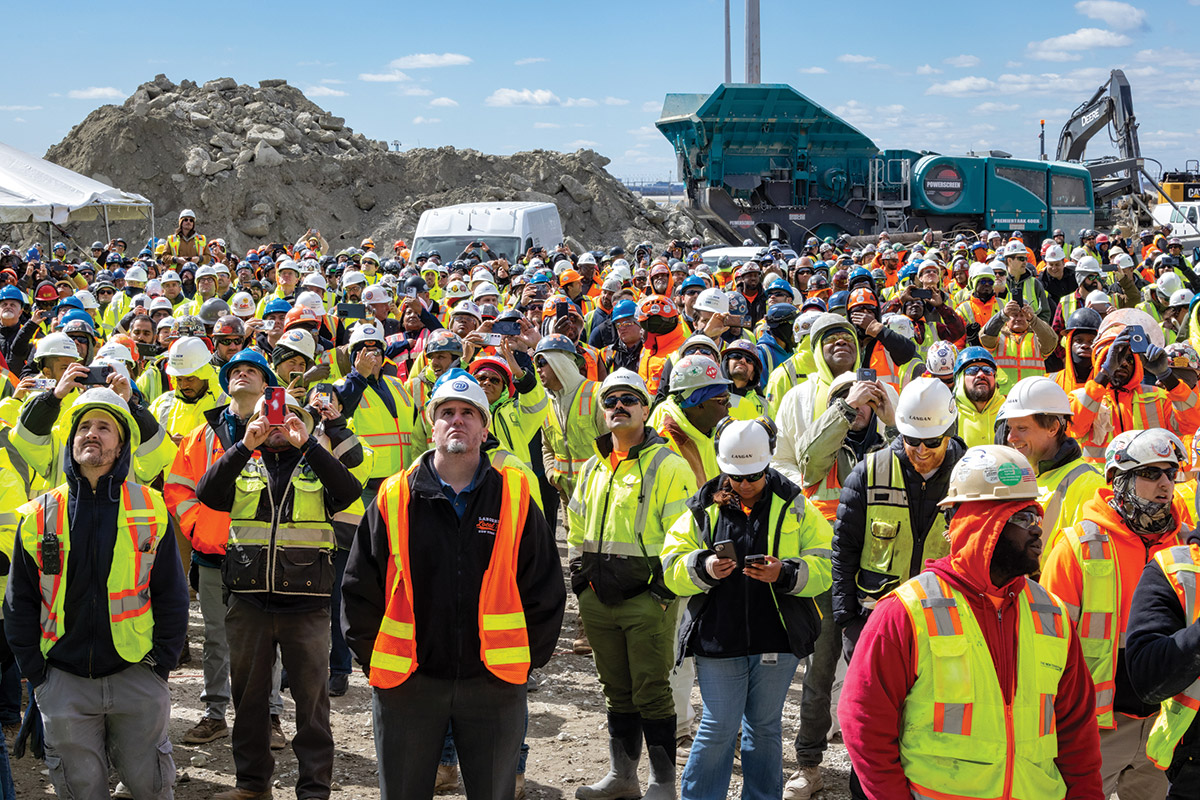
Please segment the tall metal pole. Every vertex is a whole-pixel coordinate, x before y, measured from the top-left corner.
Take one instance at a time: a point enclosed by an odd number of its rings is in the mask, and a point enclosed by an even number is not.
[[[745,7],[746,14],[745,27],[745,79],[748,84],[761,84],[759,0],[746,0]]]
[[[724,83],[732,83],[731,58],[731,37],[730,6],[731,0],[725,0],[724,7],[724,42],[725,46],[724,79]]]

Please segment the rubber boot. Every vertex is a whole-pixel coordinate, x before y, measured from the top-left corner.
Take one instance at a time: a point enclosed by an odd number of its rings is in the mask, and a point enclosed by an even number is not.
[[[664,719],[652,720],[641,719],[646,743],[650,769],[650,781],[643,796],[644,800],[674,800],[678,796],[676,790],[676,716]]]
[[[610,736],[610,772],[593,785],[576,788],[576,800],[637,800],[641,795],[637,772],[642,746],[642,730],[641,719],[638,714],[619,714],[610,712],[607,717]]]

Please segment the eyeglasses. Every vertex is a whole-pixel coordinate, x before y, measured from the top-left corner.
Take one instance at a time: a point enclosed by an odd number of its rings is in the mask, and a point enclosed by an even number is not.
[[[996,369],[990,365],[984,364],[974,364],[966,367],[964,370],[964,375],[971,377],[981,374],[990,377],[996,375]]]
[[[603,398],[602,403],[603,407],[610,410],[616,408],[618,404],[624,407],[634,407],[642,405],[642,398],[634,394],[623,394],[621,395],[609,395]]]
[[[1152,482],[1158,481],[1164,474],[1170,482],[1175,481],[1179,471],[1178,467],[1162,467],[1146,466],[1133,470],[1134,475]]]
[[[685,297],[690,297],[697,296],[702,292],[697,289],[690,289],[683,293]]]
[[[941,446],[946,437],[945,435],[929,438],[922,439],[903,435],[903,439],[904,443],[913,448],[917,448],[923,445],[929,449],[935,449]]]
[[[490,385],[503,386],[505,382],[503,379],[498,376],[483,374],[475,375],[477,383],[481,386]]]
[[[856,339],[855,335],[847,331],[840,330],[827,333],[822,339],[823,342],[834,343],[838,342],[853,343]]]
[[[1037,529],[1041,527],[1043,516],[1035,511],[1030,509],[1017,512],[1009,517],[1006,524],[1011,524],[1017,527],[1028,530]]]
[[[69,338],[74,342],[82,344],[90,344],[90,339],[83,335],[69,335]]]
[[[756,482],[764,477],[766,471],[765,469],[755,473],[744,475],[727,475],[726,477],[732,482],[744,483],[747,482],[751,483]]]

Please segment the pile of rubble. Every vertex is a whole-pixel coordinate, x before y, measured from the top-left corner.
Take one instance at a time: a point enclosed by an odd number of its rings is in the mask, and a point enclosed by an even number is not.
[[[504,157],[448,147],[390,152],[386,143],[358,134],[282,80],[265,80],[256,89],[224,77],[199,85],[186,79],[177,85],[162,74],[142,85],[120,106],[107,105],[94,111],[46,154],[47,159],[98,180],[148,197],[156,206],[160,237],[172,226],[178,208],[196,209],[202,234],[224,237],[235,251],[266,241],[293,241],[311,227],[320,230],[334,247],[345,246],[368,234],[386,240],[410,237],[422,210],[461,202],[531,200],[557,203],[565,231],[576,247],[597,247],[699,235],[716,240],[705,225],[680,206],[664,208],[631,192],[605,170],[609,160],[589,149],[569,154],[537,150]]]

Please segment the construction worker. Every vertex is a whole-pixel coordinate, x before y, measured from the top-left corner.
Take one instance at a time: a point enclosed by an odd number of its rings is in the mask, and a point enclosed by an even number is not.
[[[792,388],[803,382],[815,369],[813,346],[810,336],[814,322],[825,312],[815,309],[802,312],[797,318],[794,327],[795,352],[793,356],[775,368],[768,377],[765,390],[766,404],[772,418],[776,415],[784,396]]]
[[[1125,662],[1130,683],[1140,699],[1147,704],[1158,703],[1160,708],[1146,740],[1146,755],[1165,775],[1169,785],[1166,798],[1173,800],[1195,797],[1200,793],[1200,777],[1196,757],[1200,726],[1195,723],[1200,687],[1200,653],[1195,636],[1200,610],[1194,589],[1196,572],[1200,570],[1200,536],[1193,530],[1186,535],[1184,544],[1158,550],[1152,562],[1142,572],[1131,602],[1125,640]]]
[[[533,445],[547,414],[548,397],[528,354],[506,338],[497,348],[497,356],[480,356],[471,362],[469,371],[483,388],[489,401],[492,420],[489,431],[498,441],[501,448],[513,454],[537,475],[544,475],[542,452],[533,453]],[[553,506],[542,505],[549,510],[547,518],[553,528],[555,523],[554,514],[558,507],[556,498]],[[544,503],[548,492],[544,490],[542,494]]]
[[[730,402],[729,415],[734,418],[745,420],[755,419],[767,414],[764,399],[759,389],[763,369],[758,349],[748,341],[739,339],[725,345],[720,356],[720,361],[724,375],[730,380]]]
[[[915,342],[896,333],[882,323],[881,311],[878,299],[873,290],[861,288],[851,291],[847,304],[849,319],[857,331],[859,364],[863,367],[875,370],[878,380],[891,384],[897,391],[901,385],[898,365],[906,364],[916,356],[917,348]]]
[[[967,347],[959,354],[954,365],[954,394],[959,412],[958,433],[968,447],[994,442],[997,416],[1005,397],[997,389],[997,375],[996,362],[991,353],[983,347]]]
[[[637,304],[631,300],[623,299],[614,304],[610,320],[615,333],[615,342],[601,349],[601,359],[608,373],[620,368],[637,371],[640,363],[643,340],[645,333],[637,321]]]
[[[553,653],[562,623],[565,589],[554,539],[541,512],[528,499],[533,488],[519,468],[493,468],[482,453],[490,420],[488,396],[469,376],[455,376],[435,389],[428,404],[435,446],[404,471],[387,479],[368,506],[352,546],[343,587],[343,629],[347,642],[368,675],[371,684],[375,741],[381,796],[406,800],[426,800],[433,795],[440,751],[450,725],[468,792],[486,797],[512,797],[525,786],[517,771],[527,710],[526,685],[530,669],[545,665]]]
[[[49,776],[59,797],[108,798],[110,764],[133,797],[163,800],[172,797],[175,771],[168,728],[172,703],[166,682],[171,668],[177,663],[186,637],[188,594],[166,506],[158,492],[129,480],[132,452],[139,444],[140,430],[122,397],[106,386],[83,391],[66,414],[64,482],[21,507],[21,519],[4,604],[4,631],[40,711]]]
[[[1095,711],[1099,726],[1104,797],[1116,792],[1126,797],[1165,798],[1168,784],[1165,774],[1147,758],[1146,745],[1158,707],[1144,702],[1133,689],[1127,669],[1124,644],[1133,594],[1141,575],[1156,553],[1183,544],[1190,532],[1173,508],[1176,475],[1186,465],[1187,455],[1178,437],[1162,428],[1121,432],[1107,446],[1104,478],[1111,488],[1100,489],[1085,504],[1071,527],[1064,531],[1045,561],[1039,582],[1064,603],[1080,637],[1083,655],[1095,684]]]
[[[705,711],[681,781],[682,797],[716,797],[728,792],[739,728],[744,796],[778,797],[782,790],[782,708],[799,660],[812,652],[821,624],[813,598],[828,592],[831,531],[828,521],[805,500],[798,486],[770,467],[776,436],[775,425],[765,418],[722,421],[715,434],[719,475],[700,489],[668,533],[661,557],[668,587],[681,596],[689,596],[683,654],[695,656]],[[733,547],[720,553],[713,550],[717,542]]]
[[[794,481],[800,475],[799,456],[794,448],[800,436],[829,408],[831,383],[840,375],[848,371],[853,372],[859,360],[858,340],[855,327],[846,319],[836,314],[826,313],[815,317],[809,336],[814,368],[807,378],[783,395],[774,418],[781,432],[775,462],[785,464],[784,473]],[[796,465],[792,474],[787,472],[791,465]]]
[[[1067,359],[1062,370],[1051,376],[1055,381],[1068,395],[1076,389],[1081,388],[1091,378],[1093,369],[1092,356],[1093,345],[1103,320],[1098,312],[1090,308],[1081,308],[1067,316],[1063,331],[1063,346],[1067,355]]]
[[[159,395],[150,406],[150,412],[174,443],[178,445],[186,435],[205,423],[204,413],[220,404],[219,393],[213,391],[217,376],[210,362],[211,354],[202,339],[188,336],[177,339],[172,345],[167,356],[165,370],[174,380],[175,388]]]
[[[210,262],[210,258],[205,237],[196,232],[196,213],[190,209],[185,209],[179,212],[177,230],[166,238],[166,249],[163,254],[164,260],[179,265],[191,262],[204,266]]]
[[[548,412],[542,417],[543,449],[547,480],[557,489],[562,502],[567,502],[573,495],[577,478],[584,464],[590,457],[593,442],[602,429],[604,416],[597,396],[599,384],[583,376],[575,343],[563,334],[550,334],[539,341],[534,353],[534,362],[540,382],[550,399]]]
[[[1105,450],[1114,435],[1123,431],[1154,428],[1163,428],[1177,435],[1183,431],[1181,416],[1190,413],[1199,400],[1196,390],[1172,374],[1169,357],[1162,346],[1155,343],[1155,324],[1144,312],[1125,308],[1121,322],[1107,322],[1092,345],[1093,375],[1084,385],[1069,394],[1074,415],[1068,433],[1081,442],[1085,459],[1100,464],[1106,459]],[[1158,385],[1143,383],[1148,374],[1154,376]],[[1135,337],[1145,337],[1146,341],[1136,341]],[[1142,352],[1133,353],[1133,345]]]
[[[894,419],[900,435],[885,448],[864,457],[845,480],[834,525],[832,602],[835,619],[842,628],[848,656],[852,654],[858,636],[879,599],[917,573],[927,560],[939,558],[947,553],[946,518],[937,505],[945,496],[953,468],[967,448],[952,433],[958,416],[951,389],[934,378],[916,378],[900,394]]]
[[[1019,304],[1011,292],[1014,287],[1010,286],[1010,298],[1000,307],[1000,311],[984,324],[979,337],[981,346],[993,353],[998,369],[997,387],[1000,392],[1005,393],[1020,379],[1033,375],[1045,375],[1045,358],[1055,351],[1058,343],[1057,333],[1040,316],[1036,306]],[[1016,256],[1009,259],[1017,262],[1021,256]],[[1046,302],[1043,290],[1042,301]]]
[[[679,313],[674,303],[667,297],[659,295],[648,295],[638,302],[637,321],[645,333],[638,370],[652,396],[657,393],[664,362],[681,347],[688,334],[681,323]]]
[[[669,399],[655,408],[650,417],[650,424],[668,443],[672,450],[682,456],[693,470],[696,485],[710,480],[718,474],[712,436],[716,426],[729,413],[731,381],[724,377],[717,362],[708,356],[698,354],[684,357],[677,362],[672,370]]]
[[[658,391],[652,399],[652,407],[656,408],[668,399],[669,395],[670,379],[675,363],[685,356],[695,354],[704,355],[716,361],[720,361],[720,349],[714,340],[703,333],[693,333],[674,354],[665,360],[660,378]],[[737,340],[748,343],[748,340]]]
[[[676,708],[670,678],[676,654],[674,636],[677,620],[675,596],[665,585],[661,557],[666,532],[687,510],[686,504],[697,488],[691,468],[648,426],[650,394],[641,378],[629,370],[617,370],[602,385],[597,399],[604,410],[605,434],[594,439],[593,454],[585,464],[568,507],[569,574],[605,697],[610,743],[610,771],[596,783],[576,789],[578,800],[608,800],[640,796],[654,800],[675,799]],[[650,785],[643,794],[636,774],[644,738],[650,756]]]
[[[763,331],[757,341],[757,348],[763,368],[760,372],[760,388],[765,389],[767,382],[767,376],[779,366],[792,357],[795,351],[794,332],[794,324],[798,316],[797,308],[789,302],[775,302],[767,308],[763,321]]]
[[[839,708],[843,734],[852,765],[851,792],[859,797],[981,798],[1018,797],[1101,799],[1100,756],[1091,685],[1079,641],[1068,622],[1066,604],[1027,577],[1038,570],[1041,528],[1033,470],[1020,454],[1001,445],[972,447],[956,465],[943,505],[956,508],[949,527],[949,552],[877,603],[849,666]]]
[[[463,353],[463,341],[450,330],[438,329],[430,332],[423,350],[424,368],[413,372],[406,383],[406,388],[413,401],[414,424],[411,439],[411,451],[413,459],[432,447],[431,431],[423,413],[435,382],[448,370],[459,366]]]
[[[1009,299],[1031,309],[1033,314],[1049,326],[1053,318],[1054,304],[1047,294],[1041,281],[1037,276],[1027,247],[1020,240],[1012,240],[997,253],[998,261],[1006,268],[1006,282]]]

